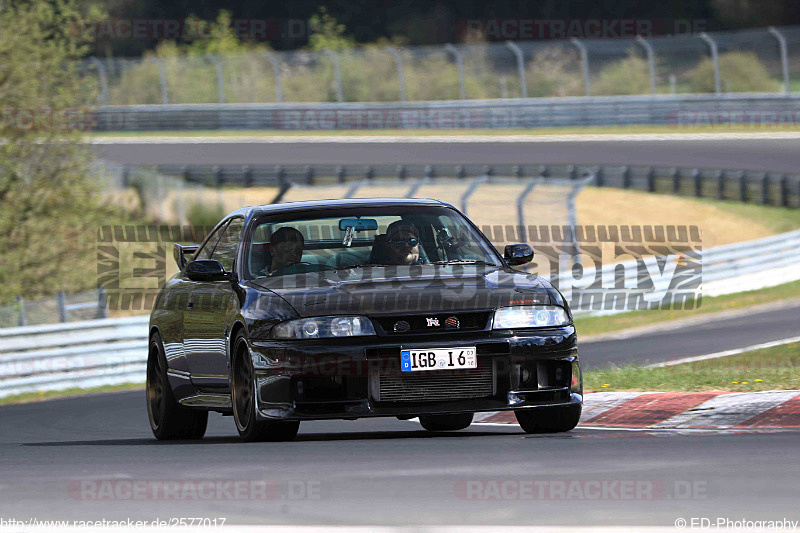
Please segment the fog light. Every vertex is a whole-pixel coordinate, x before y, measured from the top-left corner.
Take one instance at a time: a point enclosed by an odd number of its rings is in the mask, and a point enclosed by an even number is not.
[[[524,367],[523,367],[521,371],[521,382],[524,384],[529,384],[532,376],[531,372],[528,368]]]
[[[561,384],[563,375],[563,370],[561,367],[557,367],[555,371],[555,380],[557,384]]]

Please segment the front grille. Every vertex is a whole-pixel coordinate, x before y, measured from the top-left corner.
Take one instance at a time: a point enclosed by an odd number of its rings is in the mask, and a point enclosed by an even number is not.
[[[401,372],[397,370],[382,369],[379,373],[380,402],[413,402],[440,401],[475,398],[483,398],[493,396],[494,392],[494,375],[492,357],[479,357],[477,368],[452,371],[431,371]]]
[[[477,311],[475,312],[461,312],[449,313],[445,312],[417,315],[382,316],[373,318],[387,335],[395,335],[446,332],[451,333],[462,331],[480,331],[486,329],[492,311]]]

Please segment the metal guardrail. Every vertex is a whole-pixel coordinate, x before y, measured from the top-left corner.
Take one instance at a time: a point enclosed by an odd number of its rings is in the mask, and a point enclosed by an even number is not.
[[[61,324],[0,329],[0,397],[29,392],[66,389],[74,387],[83,388],[129,382],[142,383],[145,378],[149,316],[118,318]],[[800,264],[800,230],[762,239],[711,248],[703,252],[703,282],[737,278],[743,274],[768,271],[782,266]],[[732,284],[727,293],[737,292],[748,289],[746,285]]]
[[[785,123],[796,124],[800,93],[737,93],[733,94],[646,95],[592,97],[570,97],[375,103],[251,104],[180,104],[101,106],[95,109],[95,131],[218,130],[298,130],[309,131],[346,129],[351,130],[412,129],[493,129],[623,125],[671,125],[691,129],[710,125],[745,124],[767,127]]]
[[[118,319],[105,319],[70,323],[0,329],[0,397],[22,393],[73,388],[85,388],[131,382],[143,382],[145,373],[149,316],[137,316]]]
[[[489,165],[432,165],[423,163],[410,165],[158,165],[151,167],[157,174],[179,177],[185,182],[218,187],[230,185],[246,187],[259,186],[278,186],[274,202],[279,202],[291,187],[331,185],[386,184],[386,180],[407,181],[409,189],[407,195],[413,197],[420,185],[437,180],[456,179],[519,179],[520,183],[531,178],[582,180],[594,175],[593,185],[760,204],[787,207],[800,207],[800,174],[788,174],[748,170],[642,166],[501,164]],[[124,188],[131,185],[132,175],[141,168],[133,166],[108,168],[119,175],[118,186]]]

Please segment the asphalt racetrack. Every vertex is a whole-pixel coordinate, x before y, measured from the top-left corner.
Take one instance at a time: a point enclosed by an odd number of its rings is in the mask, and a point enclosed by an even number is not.
[[[214,143],[168,142],[155,137],[149,142],[117,140],[112,144],[102,144],[102,139],[95,141],[94,148],[100,157],[124,164],[138,165],[157,164],[304,164],[446,164],[618,164],[737,169],[797,173],[800,139],[755,139],[626,141],[590,141],[500,142],[488,140],[465,142],[338,142],[334,140],[321,142],[266,142]]]
[[[778,340],[797,337],[800,320],[800,303],[777,309],[763,309],[757,312],[741,312],[734,316],[719,320],[699,317],[697,323],[689,323],[678,328],[639,334],[634,336],[622,335],[616,338],[612,335],[605,335],[602,340],[579,343],[579,351],[582,363],[587,370],[612,365],[634,364],[644,365],[738,349]]]
[[[700,517],[757,520],[798,519],[800,430],[770,431],[604,429],[580,427],[567,434],[527,435],[514,425],[476,425],[456,433],[428,433],[415,422],[390,419],[306,422],[294,443],[239,443],[232,419],[211,413],[207,437],[201,442],[155,442],[149,430],[143,391],[107,394],[0,407],[0,517],[76,520],[148,520],[181,517],[227,518],[229,524],[405,524],[624,525],[672,526],[678,518]],[[648,362],[690,356],[775,339],[796,332],[800,307],[795,306],[626,338],[584,343],[579,353],[588,368],[615,362]],[[196,487],[219,486],[244,482],[244,493],[221,492],[210,499],[201,499]],[[165,498],[159,490],[177,483],[184,491]],[[265,499],[262,491],[247,491],[252,484],[266,483],[273,489]],[[153,490],[134,498],[131,487],[137,483]]]
[[[626,524],[672,526],[678,518],[797,519],[800,432],[751,433],[612,430],[580,428],[563,435],[527,435],[515,426],[477,426],[455,433],[427,433],[416,422],[385,419],[304,423],[295,442],[245,444],[237,441],[233,420],[212,413],[206,438],[198,442],[157,443],[151,436],[146,416],[143,391],[91,396],[0,408],[0,517],[21,519],[112,520],[187,517],[226,518],[228,524],[409,524],[622,525]],[[264,491],[203,492],[203,487],[250,480],[279,488],[263,499]],[[131,485],[144,482],[155,488],[178,482],[182,490],[165,499],[156,491],[132,492]]]

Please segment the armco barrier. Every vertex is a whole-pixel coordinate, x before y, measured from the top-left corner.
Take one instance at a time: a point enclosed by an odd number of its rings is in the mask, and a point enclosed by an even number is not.
[[[239,104],[177,104],[102,106],[96,108],[94,131],[221,130],[316,130],[447,129],[490,129],[623,125],[674,125],[690,131],[696,127],[748,124],[760,129],[781,125],[796,125],[800,120],[800,93],[737,93],[719,95],[711,94],[584,97],[568,97],[375,103]]]
[[[787,207],[800,207],[800,175],[771,172],[730,169],[712,169],[681,167],[660,167],[636,165],[547,165],[531,164],[455,165],[418,163],[398,165],[184,165],[164,164],[147,167],[112,165],[106,164],[106,172],[118,175],[117,188],[127,188],[137,182],[136,174],[144,170],[153,170],[158,175],[180,177],[184,182],[216,187],[231,185],[246,187],[257,186],[278,186],[274,203],[279,202],[290,188],[296,186],[346,185],[353,186],[367,185],[371,183],[384,185],[408,183],[407,196],[413,197],[420,185],[435,180],[454,180],[476,179],[485,180],[489,183],[516,179],[521,183],[530,178],[574,181],[594,177],[592,185],[645,191]],[[154,198],[161,199],[164,192],[151,183]],[[138,190],[147,190],[147,185],[140,181],[137,185]]]
[[[143,383],[145,378],[149,316],[132,317],[27,327],[0,329],[0,397],[28,392],[90,387],[130,382]],[[794,268],[787,278],[785,274],[781,281],[800,279],[800,230],[758,240],[717,247],[703,251],[703,283],[717,283],[721,281],[746,279],[745,274],[766,273],[782,267]],[[715,295],[738,292],[763,286],[762,279],[759,286],[749,286],[746,281],[727,284],[724,290],[716,290]]]
[[[105,319],[70,323],[0,329],[0,397],[28,392],[82,388],[131,382],[143,382],[146,362],[149,316],[137,316],[117,319]]]

